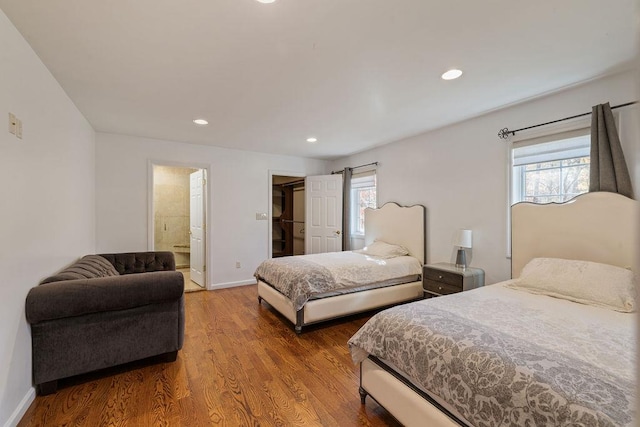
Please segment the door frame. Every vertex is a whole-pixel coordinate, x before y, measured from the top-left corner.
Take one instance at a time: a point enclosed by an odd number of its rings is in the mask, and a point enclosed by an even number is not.
[[[273,193],[272,189],[273,183],[273,176],[285,176],[301,178],[305,178],[307,174],[303,172],[298,172],[275,170],[268,170],[268,208],[267,213],[268,227],[268,236],[267,255],[267,259],[271,259],[273,246],[272,245],[272,238],[273,234],[272,225]]]
[[[159,166],[178,167],[183,168],[200,169],[205,170],[206,180],[204,192],[205,196],[205,260],[206,270],[204,276],[205,284],[205,289],[211,290],[212,276],[212,262],[210,262],[212,229],[211,225],[212,185],[210,185],[212,164],[193,162],[182,162],[153,159],[149,159],[147,167],[148,182],[147,205],[148,217],[147,222],[148,226],[147,231],[147,247],[149,251],[153,251],[155,246],[154,237],[155,232],[154,201],[153,195],[154,189],[154,181],[153,166]]]

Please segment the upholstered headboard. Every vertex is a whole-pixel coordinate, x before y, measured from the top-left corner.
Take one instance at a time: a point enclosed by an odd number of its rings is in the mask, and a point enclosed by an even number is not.
[[[640,203],[619,194],[606,192],[593,192],[579,196],[568,202],[560,204],[553,203],[547,204],[519,203],[512,206],[512,278],[519,277],[523,267],[534,257],[547,257],[592,261],[627,268],[638,268],[635,264],[638,241],[638,222],[640,218]]]
[[[369,245],[376,240],[382,240],[389,243],[400,245],[406,248],[410,254],[422,262],[426,264],[426,210],[424,206],[420,205],[415,205],[408,207],[404,207],[394,203],[388,203],[377,209],[367,208],[365,211],[365,245]]]

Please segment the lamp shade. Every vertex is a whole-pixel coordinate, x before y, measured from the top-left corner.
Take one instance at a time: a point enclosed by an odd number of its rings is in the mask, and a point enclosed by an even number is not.
[[[465,248],[472,248],[472,230],[461,229],[456,232],[454,239],[454,246]]]

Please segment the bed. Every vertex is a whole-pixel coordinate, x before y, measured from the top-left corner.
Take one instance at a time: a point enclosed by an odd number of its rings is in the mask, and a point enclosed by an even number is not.
[[[420,205],[404,207],[394,203],[387,203],[379,209],[365,209],[365,245],[368,250],[383,242],[406,249],[407,256],[388,258],[371,257],[364,253],[348,251],[323,254],[304,255],[267,260],[260,265],[256,271],[259,304],[264,300],[293,324],[296,332],[300,333],[303,327],[312,324],[417,299],[422,297],[421,268],[426,260],[426,209]],[[374,269],[392,267],[397,269],[396,275]],[[284,277],[293,283],[286,286],[275,282]],[[327,277],[333,277],[338,283],[337,287],[329,286]],[[345,278],[344,273],[348,273],[350,278]],[[404,263],[401,267],[394,265]]]
[[[630,268],[635,268],[639,203],[614,193],[587,193],[565,204],[536,205],[523,202],[512,207],[512,280],[457,294],[420,301],[389,309],[375,315],[350,339],[349,346],[354,361],[360,363],[360,395],[362,404],[369,395],[405,425],[453,426],[538,425],[634,425],[635,389],[635,296],[635,279]]]

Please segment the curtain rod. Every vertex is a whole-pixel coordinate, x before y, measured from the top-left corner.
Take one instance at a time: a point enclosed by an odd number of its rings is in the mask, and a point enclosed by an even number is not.
[[[506,127],[502,129],[498,132],[499,139],[507,139],[510,135],[514,135],[518,132],[534,128],[551,124],[572,119],[585,116],[592,114],[592,112],[584,113],[556,120],[530,126],[514,130],[510,130]],[[627,102],[627,103],[614,106],[611,107],[611,110],[632,105],[637,103],[638,101]]]
[[[373,165],[377,166],[378,164],[378,162],[373,162],[371,163],[357,166],[350,168],[352,169],[356,169],[364,167]],[[340,171],[332,171],[331,174],[336,174],[343,173],[343,170],[338,170]]]

